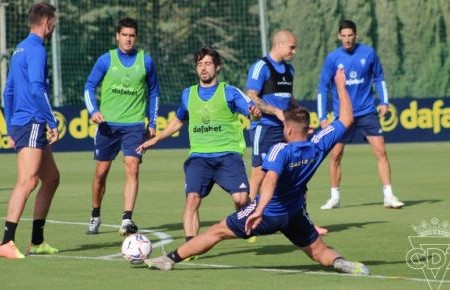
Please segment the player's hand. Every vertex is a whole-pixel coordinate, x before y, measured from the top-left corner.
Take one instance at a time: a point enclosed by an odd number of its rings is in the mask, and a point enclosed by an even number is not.
[[[261,112],[255,105],[251,105],[249,108],[250,116],[251,120],[259,120],[261,117]]]
[[[149,127],[147,131],[147,139],[150,139],[156,136],[156,130],[155,128],[151,128]]]
[[[329,124],[329,123],[328,119],[323,119],[325,120],[320,121],[320,124],[321,128],[326,128]]]
[[[50,144],[52,144],[58,141],[59,139],[59,132],[57,128],[53,128],[55,129],[50,129],[48,135],[48,139]]]
[[[256,229],[258,227],[262,220],[262,213],[255,212],[249,216],[246,221],[245,226],[245,233],[248,235],[250,235],[252,230]]]
[[[379,106],[379,111],[378,113],[379,117],[383,117],[387,114],[388,110],[388,106],[387,104],[383,104]]]
[[[11,138],[13,137],[8,136],[9,140],[9,144],[11,148],[15,148],[15,141]]]
[[[336,87],[338,90],[341,89],[345,89],[346,87],[346,77],[345,72],[343,68],[338,68],[335,75],[334,79],[335,81]]]
[[[136,152],[140,154],[146,153],[144,152],[150,147],[154,145],[159,141],[157,137],[156,136],[148,140],[142,144],[138,147],[136,148]]]
[[[103,116],[101,112],[97,112],[92,115],[91,119],[94,123],[99,124],[105,121]]]

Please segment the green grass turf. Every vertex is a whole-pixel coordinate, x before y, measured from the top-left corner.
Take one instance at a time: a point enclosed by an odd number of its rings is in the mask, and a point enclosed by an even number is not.
[[[406,254],[411,248],[408,237],[416,235],[411,226],[435,217],[442,221],[450,220],[449,182],[450,142],[440,143],[388,144],[388,151],[391,162],[394,192],[407,205],[401,210],[383,209],[381,187],[370,145],[352,145],[347,147],[343,163],[341,208],[329,211],[318,209],[329,196],[328,159],[323,163],[309,184],[308,208],[313,221],[331,231],[323,240],[348,258],[366,263],[372,271],[372,277],[357,277],[338,274],[311,261],[280,234],[258,238],[254,245],[241,240],[224,241],[196,261],[177,265],[175,271],[163,272],[129,264],[119,256],[111,256],[119,253],[122,239],[116,232],[121,219],[123,178],[123,164],[121,156],[114,162],[107,184],[107,191],[102,208],[102,225],[99,235],[87,236],[85,232],[90,213],[91,183],[95,163],[91,153],[56,153],[55,157],[61,172],[61,183],[53,204],[46,227],[46,240],[61,251],[57,256],[31,257],[21,260],[0,259],[0,289],[261,289],[429,289],[423,272],[409,268],[405,260]],[[154,150],[146,153],[141,169],[140,190],[133,219],[141,228],[169,235],[169,243],[163,247],[170,252],[184,241],[181,219],[184,200],[184,179],[182,166],[188,150]],[[205,199],[201,207],[202,229],[225,217],[233,208],[231,200],[219,187],[215,187],[209,197]],[[0,160],[3,169],[0,178],[0,223],[4,221],[8,199],[16,178],[15,154],[2,154]],[[32,194],[25,210],[16,235],[16,243],[23,252],[31,236],[32,205],[36,194]],[[450,273],[446,274],[441,289],[450,289]],[[161,243],[156,233],[146,233],[153,243]],[[154,256],[161,254],[161,247],[155,247]],[[249,150],[245,157],[248,165],[250,157]],[[432,282],[433,289],[437,289],[438,283]],[[67,222],[69,224],[55,223],[51,221]]]

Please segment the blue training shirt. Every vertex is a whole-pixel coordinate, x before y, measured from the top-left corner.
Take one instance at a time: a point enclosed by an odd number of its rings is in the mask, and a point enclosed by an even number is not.
[[[307,190],[307,184],[321,163],[346,130],[343,124],[338,119],[328,126],[314,134],[310,140],[301,142],[279,143],[272,146],[267,156],[264,160],[262,167],[263,171],[274,171],[278,176],[278,181],[273,196],[264,211],[264,215],[269,216],[275,216],[284,215],[303,208],[305,201],[305,194]]]
[[[233,113],[237,112],[245,116],[249,116],[249,107],[253,104],[249,97],[245,95],[242,91],[235,87],[227,84],[225,86],[225,96],[228,106]],[[177,118],[182,121],[189,121],[188,103],[189,99],[190,87],[183,89],[181,97],[181,101],[176,113]],[[198,91],[199,97],[204,101],[208,101],[214,94],[218,87],[219,83],[211,87],[203,87],[199,84]],[[215,157],[222,156],[231,152],[209,153],[197,153],[193,152],[190,156],[209,157]]]
[[[270,70],[266,62],[262,59],[251,65],[248,73],[246,85],[247,90],[251,90],[259,92],[262,92],[265,81],[270,78]],[[262,99],[268,104],[277,108],[284,110],[288,109],[292,101],[293,96],[289,93],[276,93],[274,94],[267,94],[262,96]],[[283,126],[282,122],[274,115],[262,114],[261,118],[257,121],[252,121],[252,128],[258,124],[261,124],[271,126]],[[267,58],[271,63],[277,72],[281,73],[285,73],[285,63],[289,68],[293,76],[294,74],[294,69],[292,65],[283,61],[279,62],[274,60],[267,54]]]
[[[100,110],[96,99],[96,89],[100,84],[109,69],[111,62],[110,52],[108,52],[99,57],[91,71],[85,85],[84,99],[87,108],[91,116]],[[149,122],[148,126],[155,129],[158,110],[160,92],[158,79],[157,75],[156,66],[152,59],[149,55],[144,54],[145,69],[147,74],[146,80],[148,88],[147,115]],[[127,54],[118,49],[117,50],[119,59],[124,66],[128,67],[132,66],[135,62],[138,53],[137,49]],[[127,124],[131,126],[135,124]]]
[[[11,126],[22,126],[32,121],[43,123],[47,123],[51,129],[57,128],[57,121],[52,111],[49,101],[49,82],[48,75],[47,56],[44,44],[44,40],[34,33],[30,33],[23,41],[18,44],[12,56],[8,76],[3,95],[4,97],[4,109],[8,133],[10,130]]]
[[[388,94],[384,78],[382,66],[373,48],[362,44],[356,44],[354,50],[350,52],[341,47],[334,50],[327,55],[322,70],[318,86],[317,105],[319,118],[322,120],[326,119],[328,110],[327,105],[327,101],[329,89],[331,88],[333,103],[333,110],[335,117],[339,116],[339,101],[334,81],[334,76],[338,68],[344,68],[347,80],[346,84],[353,108],[354,116],[357,117],[376,112],[375,100],[373,96],[372,85],[374,82],[380,99],[380,104],[388,104]]]

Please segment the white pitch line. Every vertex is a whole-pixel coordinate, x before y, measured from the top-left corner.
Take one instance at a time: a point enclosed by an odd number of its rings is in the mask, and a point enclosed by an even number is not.
[[[267,272],[290,273],[299,273],[311,275],[340,276],[356,277],[386,280],[399,280],[419,282],[441,283],[450,284],[450,280],[441,280],[443,281],[429,279],[394,276],[373,275],[363,276],[334,272],[309,271],[297,270],[291,270],[271,268],[259,268],[245,267],[243,268]],[[90,260],[113,261],[117,261],[124,262],[114,258],[122,255],[120,253],[112,255],[96,257],[74,256],[52,255],[43,255],[29,256],[32,257],[55,258]],[[151,230],[141,230],[140,232],[152,233],[161,239],[153,247],[160,247],[164,248],[164,245],[171,243],[173,240],[171,236],[164,233]],[[209,264],[193,263],[183,262],[178,265],[213,268],[220,269],[220,268],[227,269],[239,268],[242,269],[243,267],[230,265]],[[76,222],[68,222],[52,220],[47,220],[48,223],[78,225],[88,225],[88,223]],[[120,227],[117,225],[102,224],[102,226],[116,228]],[[33,219],[23,218],[21,220],[31,221]]]
[[[317,271],[291,270],[272,268],[261,268],[247,267],[228,265],[213,264],[197,263],[183,262],[178,264],[179,266],[201,267],[219,269],[241,269],[261,271],[265,272],[282,273],[294,273],[310,275],[336,276],[340,276],[362,278],[366,278],[384,280],[399,280],[426,283],[424,282],[436,283],[440,283],[449,284],[450,280],[445,280],[441,281],[437,280],[429,280],[421,278],[417,278],[394,276],[373,275],[363,276],[342,273],[334,272]],[[29,256],[35,258],[53,258],[68,259],[91,260],[110,261],[123,262],[122,260],[116,259],[108,259],[101,257],[68,256],[56,255],[38,255],[34,256]]]
[[[152,243],[152,248],[156,248],[161,247],[172,242],[173,238],[169,235],[165,233],[152,230],[144,229],[138,231],[141,233],[149,233],[155,236],[159,239],[158,242]],[[51,223],[58,224],[79,225],[83,225],[87,227],[88,223],[76,222],[69,222],[53,220],[46,220],[46,222]],[[122,256],[121,252],[115,254],[97,257],[97,259],[106,260]],[[102,226],[105,227],[116,228],[121,227],[117,225],[105,224],[102,223]],[[26,218],[22,218],[21,220],[30,221],[34,220],[32,219]]]

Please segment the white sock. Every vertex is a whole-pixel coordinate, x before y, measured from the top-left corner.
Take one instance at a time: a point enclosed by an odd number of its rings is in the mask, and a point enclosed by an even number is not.
[[[391,185],[385,185],[384,187],[383,185],[383,190],[384,198],[391,198],[393,195],[393,193]]]
[[[340,194],[339,187],[332,187],[331,190],[331,199],[338,200],[340,199]]]

